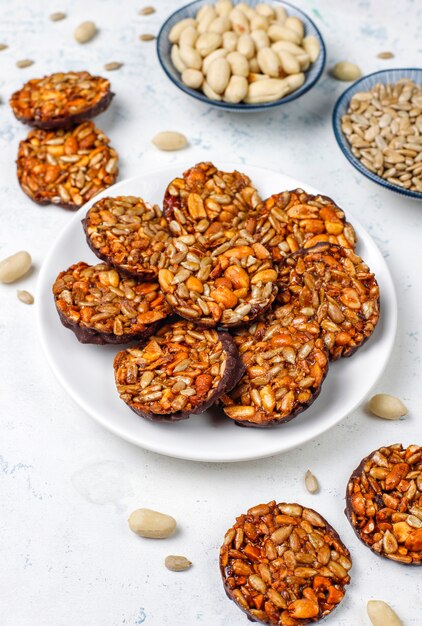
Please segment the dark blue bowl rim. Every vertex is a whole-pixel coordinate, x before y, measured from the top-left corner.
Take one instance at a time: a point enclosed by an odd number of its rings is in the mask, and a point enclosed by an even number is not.
[[[308,92],[320,79],[325,67],[326,61],[326,48],[325,43],[320,31],[311,18],[303,11],[294,5],[283,0],[274,0],[278,3],[292,8],[305,17],[308,22],[311,23],[317,34],[321,45],[321,66],[319,71],[316,75],[313,80],[308,83],[306,81],[302,87],[283,98],[274,102],[257,104],[237,104],[211,100],[201,93],[186,86],[180,81],[175,79],[168,70],[160,52],[160,42],[163,36],[163,32],[170,20],[178,13],[202,1],[203,0],[195,0],[174,11],[165,21],[161,27],[157,37],[156,48],[158,58],[161,66],[167,76],[176,86],[187,94],[209,105],[218,107],[224,110],[248,112],[276,107],[294,100]]]
[[[413,72],[422,73],[422,68],[391,68],[389,69],[380,70],[364,76],[357,80],[342,93],[337,100],[333,110],[332,119],[333,130],[338,144],[341,150],[350,163],[365,176],[374,182],[390,190],[405,196],[417,199],[422,200],[422,192],[413,191],[402,188],[380,177],[369,170],[354,156],[342,131],[340,125],[340,115],[339,110],[348,97],[350,102],[350,92],[356,88],[361,83],[370,78],[387,74],[398,73]],[[402,78],[406,78],[405,73]]]

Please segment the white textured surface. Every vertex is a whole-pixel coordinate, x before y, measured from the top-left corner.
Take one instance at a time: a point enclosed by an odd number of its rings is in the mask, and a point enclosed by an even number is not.
[[[165,80],[158,66],[153,43],[140,43],[136,37],[143,32],[156,32],[162,19],[180,3],[159,0],[156,14],[144,19],[135,13],[142,3],[89,0],[63,0],[61,5],[45,1],[0,0],[0,39],[11,47],[0,53],[0,94],[4,101],[27,78],[62,69],[86,69],[99,73],[105,61],[125,61],[124,68],[110,75],[117,96],[110,110],[97,120],[122,156],[121,178],[136,175],[140,169],[177,161],[223,158],[277,168],[320,188],[353,211],[375,237],[391,268],[399,294],[399,328],[395,352],[377,389],[401,396],[411,409],[407,420],[391,423],[369,417],[359,409],[331,431],[302,448],[274,458],[235,465],[211,465],[178,461],[143,451],[119,440],[99,427],[71,402],[49,371],[36,335],[34,310],[16,300],[16,287],[34,291],[38,268],[50,243],[71,216],[58,208],[34,206],[21,192],[16,184],[14,163],[18,142],[28,131],[14,120],[7,106],[0,106],[0,258],[23,248],[32,252],[36,270],[17,285],[1,286],[0,341],[0,504],[0,625],[5,626],[108,626],[150,624],[156,626],[241,626],[247,619],[224,597],[216,565],[217,551],[224,532],[236,515],[251,505],[271,499],[298,500],[317,508],[339,531],[355,557],[352,580],[345,603],[326,623],[335,626],[370,626],[364,608],[369,597],[390,601],[407,626],[421,626],[421,572],[376,558],[357,541],[342,512],[346,478],[362,456],[379,445],[396,441],[421,443],[421,267],[422,205],[386,192],[355,172],[341,154],[332,135],[330,113],[337,96],[345,86],[326,77],[304,98],[265,115],[235,116],[216,112],[186,98]],[[302,0],[296,3],[312,15],[327,41],[329,64],[344,59],[357,61],[365,73],[387,66],[421,65],[420,33],[422,17],[415,1],[397,3],[362,0],[354,3]],[[176,516],[181,530],[166,542],[145,541],[128,532],[126,516],[139,505],[159,509]],[[192,147],[182,153],[161,154],[149,144],[154,133],[171,127],[186,132]],[[82,47],[73,42],[71,32],[82,19],[95,19],[101,31],[96,40]],[[196,564],[188,573],[169,573],[161,563],[168,553],[185,554]],[[301,478],[308,467],[319,477],[323,491],[315,497],[305,493]],[[46,16],[54,10],[67,10],[69,19],[52,25]],[[15,70],[14,62],[23,58],[33,58],[37,64],[25,70]],[[389,62],[375,58],[380,50],[393,50],[397,56]]]

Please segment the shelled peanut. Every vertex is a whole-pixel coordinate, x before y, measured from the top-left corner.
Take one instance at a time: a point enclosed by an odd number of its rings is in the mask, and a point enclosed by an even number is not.
[[[218,0],[215,4],[207,4],[201,7],[195,17],[182,20],[174,25],[169,34],[169,40],[172,44],[171,57],[173,64],[181,75],[182,82],[190,88],[199,89],[210,99],[232,103],[258,104],[278,100],[301,87],[305,80],[305,72],[320,54],[320,45],[316,36],[306,36],[303,22],[297,16],[289,16],[283,6],[274,6],[261,2],[253,8],[244,2],[233,4],[231,0]]]

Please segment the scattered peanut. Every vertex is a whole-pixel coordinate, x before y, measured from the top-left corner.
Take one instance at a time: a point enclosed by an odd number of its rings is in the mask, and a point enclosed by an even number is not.
[[[34,304],[34,297],[28,291],[24,290],[18,290],[17,292],[17,296],[19,300],[25,304],[30,305]]]
[[[184,571],[190,568],[193,563],[183,556],[172,555],[168,555],[165,559],[164,563],[166,568],[172,571],[178,572],[179,571]]]
[[[318,480],[310,470],[307,470],[306,474],[305,475],[305,485],[309,493],[314,494],[318,492],[319,488]]]
[[[25,59],[16,62],[16,67],[21,68],[19,69],[25,68],[31,66],[34,62],[33,60]]]
[[[176,528],[176,520],[171,516],[146,508],[141,508],[132,512],[128,520],[129,528],[135,533],[143,537],[159,539],[166,538],[173,534]]]
[[[386,419],[394,420],[406,415],[408,411],[406,407],[400,399],[394,396],[387,394],[381,394],[373,395],[368,404],[368,409],[376,416]]]
[[[64,19],[67,17],[66,13],[60,12],[55,12],[49,15],[50,19],[50,20],[54,22],[63,20]]]
[[[367,602],[367,609],[368,615],[373,625],[374,626],[403,626],[402,622],[397,615],[389,605],[383,601],[371,600]]]
[[[217,0],[216,5],[204,4],[194,17],[182,20],[171,27],[168,40],[172,43],[171,56],[174,67],[182,74],[182,82],[191,88],[201,90],[209,99],[217,101],[222,100],[236,104],[242,102],[253,104],[275,101],[296,90],[304,83],[304,73],[320,54],[320,40],[312,35],[305,36],[304,23],[295,16],[289,16],[283,7],[275,7],[265,3],[258,3],[254,8],[243,1],[235,5],[229,0]],[[277,80],[257,86],[258,80]]]
[[[109,62],[104,65],[104,69],[107,71],[114,71],[120,69],[123,65],[123,63],[117,62]]]
[[[185,148],[188,144],[187,138],[182,134],[178,132],[174,131],[163,131],[159,133],[152,139],[152,143],[159,149],[165,151],[174,151],[179,150]]]
[[[5,283],[12,283],[23,277],[28,272],[32,265],[32,260],[30,254],[25,251],[21,251],[4,259],[0,263],[0,282]]]
[[[84,44],[92,40],[95,36],[97,32],[97,28],[94,22],[90,21],[84,21],[75,29],[74,33],[74,37],[79,44]]]
[[[347,61],[343,61],[338,63],[332,68],[331,73],[332,77],[338,80],[345,81],[354,81],[361,77],[362,73],[360,69],[356,64]]]

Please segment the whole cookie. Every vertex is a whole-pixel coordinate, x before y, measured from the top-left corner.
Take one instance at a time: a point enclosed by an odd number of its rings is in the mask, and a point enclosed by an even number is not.
[[[322,516],[313,510],[297,504],[279,503],[272,501],[267,504],[259,504],[238,517],[235,524],[227,531],[220,552],[220,569],[226,594],[253,622],[281,626],[301,626],[317,622],[330,614],[343,599],[346,586],[350,580],[349,571],[352,565],[350,554],[335,531]]]
[[[10,100],[10,105],[17,119],[26,124],[46,130],[60,128],[69,128],[91,118],[107,109],[113,97],[108,80],[99,76],[93,76],[87,71],[80,72],[54,73],[45,77],[28,81],[22,88],[13,94]]]
[[[146,342],[135,348],[131,348],[117,354],[114,363],[116,385],[121,398],[135,413],[149,420],[172,422],[187,418],[192,414],[201,413],[218,400],[221,395],[232,388],[244,371],[238,351],[230,335],[224,332],[199,328],[194,323],[183,320],[162,327],[159,331]]]
[[[315,247],[292,254],[283,261],[280,271],[279,279],[280,293],[278,301],[284,305],[284,313],[294,318],[300,316],[315,321],[320,325],[323,339],[332,360],[350,356],[371,336],[379,319],[379,288],[375,277],[363,260],[350,249],[330,244],[317,244]]]
[[[20,142],[17,163],[17,173],[19,182],[24,192],[35,202],[41,205],[53,203],[67,209],[76,210],[94,196],[114,183],[118,174],[118,156],[115,150],[109,146],[109,138],[91,122],[85,122],[68,131],[61,129],[55,131],[35,130],[31,131],[26,139]]]
[[[377,555],[408,565],[422,565],[422,446],[412,445],[405,448],[400,443],[378,449],[365,458],[354,471],[348,483],[346,494],[346,514],[358,538]]]

